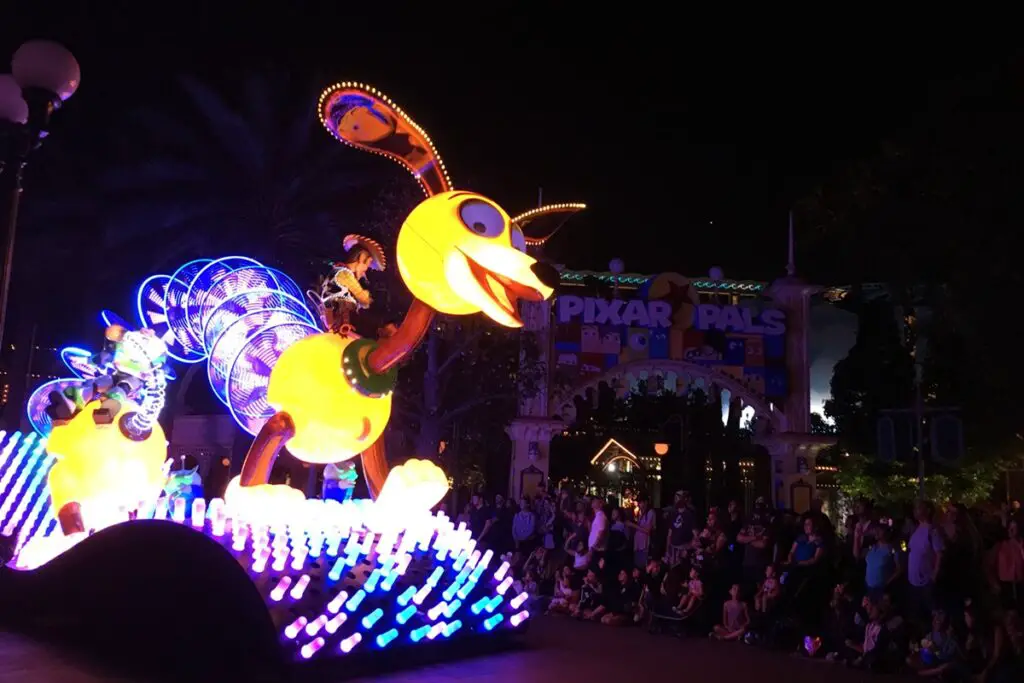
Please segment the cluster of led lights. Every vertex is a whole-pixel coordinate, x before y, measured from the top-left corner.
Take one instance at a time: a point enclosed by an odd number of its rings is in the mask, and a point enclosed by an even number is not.
[[[509,563],[478,547],[463,523],[456,526],[445,514],[409,514],[408,510],[384,509],[370,501],[338,501],[306,500],[273,512],[245,516],[221,499],[193,501],[191,508],[179,497],[169,507],[164,497],[154,505],[139,511],[139,518],[168,520],[191,527],[218,542],[235,557],[259,589],[272,613],[285,625],[281,632],[282,643],[302,659],[310,659],[330,645],[335,653],[346,654],[355,651],[450,638],[457,633],[518,629],[529,617],[526,591],[515,593]]]
[[[266,402],[266,390],[274,362],[288,346],[302,338],[320,331],[317,319],[304,303],[301,289],[285,274],[246,257],[233,256],[219,259],[202,259],[186,263],[172,275],[154,275],[144,280],[137,293],[138,313],[143,325],[155,330],[168,347],[168,354],[180,362],[195,363],[207,360],[207,375],[214,393],[228,408],[241,427],[254,435],[275,412]]]
[[[352,89],[364,91],[379,98],[387,104],[402,120],[419,134],[427,144],[441,174],[447,189],[452,186],[447,169],[433,142],[427,132],[386,95],[372,86],[357,82],[345,81],[336,83],[324,90],[318,101],[318,112],[321,123],[331,135],[346,145],[355,147],[352,143],[338,134],[330,119],[333,101],[339,92]],[[359,149],[395,159],[394,155],[367,147],[360,147]],[[429,192],[422,182],[421,177],[415,170],[409,169],[414,178],[418,181],[429,196]]]
[[[55,460],[44,451],[46,441],[33,433],[24,435],[19,431],[9,435],[0,429],[0,522],[2,534],[6,536],[17,535],[16,554],[36,533],[46,534],[56,526],[46,482],[46,476]]]

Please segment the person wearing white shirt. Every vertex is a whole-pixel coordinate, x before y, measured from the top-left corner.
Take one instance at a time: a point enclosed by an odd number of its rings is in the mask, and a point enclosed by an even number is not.
[[[594,514],[589,533],[588,546],[591,551],[599,556],[607,549],[607,543],[609,528],[609,524],[607,516],[604,511],[604,506],[603,502],[599,497],[595,497],[592,501],[592,509]]]

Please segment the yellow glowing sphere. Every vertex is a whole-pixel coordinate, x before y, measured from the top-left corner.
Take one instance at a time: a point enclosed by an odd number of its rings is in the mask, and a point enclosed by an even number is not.
[[[397,243],[397,262],[403,280],[413,295],[441,313],[460,315],[481,312],[500,324],[511,327],[522,327],[517,304],[520,297],[538,300],[549,298],[554,291],[541,282],[531,269],[536,260],[513,246],[509,216],[499,205],[479,194],[463,191],[450,191],[433,196],[420,203],[410,214],[403,225]]]
[[[376,501],[377,506],[406,512],[428,510],[441,501],[449,490],[448,478],[442,469],[430,460],[411,459],[391,470]]]
[[[306,462],[321,464],[341,462],[359,454],[373,444],[382,433],[390,417],[392,399],[390,394],[375,399],[356,391],[342,372],[342,352],[352,340],[333,333],[321,333],[304,338],[291,346],[280,356],[271,373],[267,399],[273,409],[290,415],[295,428],[295,434],[287,443],[288,450],[296,457]]]
[[[59,461],[49,471],[48,480],[55,511],[59,511],[68,502],[78,502],[86,510],[96,510],[108,514],[122,508],[133,510],[142,502],[156,500],[166,481],[163,465],[167,456],[167,441],[159,424],[154,424],[150,436],[143,441],[133,441],[122,434],[117,423],[97,425],[92,416],[101,403],[94,400],[66,424],[54,427],[47,443],[47,451]],[[138,406],[130,402],[122,402],[122,413],[137,411]]]

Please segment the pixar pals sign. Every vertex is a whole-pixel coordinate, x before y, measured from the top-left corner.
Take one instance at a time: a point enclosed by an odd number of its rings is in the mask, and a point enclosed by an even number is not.
[[[641,297],[617,299],[563,295],[555,300],[553,320],[554,372],[559,373],[562,381],[573,383],[605,372],[617,366],[643,360],[677,360],[712,366],[741,382],[760,395],[773,398],[784,398],[786,391],[785,348],[786,320],[784,311],[770,308],[759,310],[742,306],[701,303],[696,293],[679,295],[678,285],[670,297],[651,297],[651,290],[640,290]],[[673,381],[666,381],[662,388],[675,390]]]

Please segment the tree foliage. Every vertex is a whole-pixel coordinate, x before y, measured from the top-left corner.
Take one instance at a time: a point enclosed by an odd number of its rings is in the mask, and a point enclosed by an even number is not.
[[[946,471],[931,463],[926,489],[940,499],[984,497],[999,473],[1002,462],[1018,454],[1024,411],[1019,401],[1009,400],[1024,379],[1024,369],[1004,343],[1007,325],[1022,283],[1018,259],[1024,240],[1018,227],[1024,218],[1024,169],[1019,162],[1024,146],[1020,124],[1021,93],[1001,90],[1003,84],[991,83],[988,94],[936,109],[943,112],[881,145],[877,151],[825,181],[798,206],[798,215],[816,257],[813,262],[829,270],[816,276],[849,283],[872,282],[884,284],[896,314],[913,314],[924,376],[922,389],[926,407],[955,407],[963,421],[967,455],[961,467]],[[863,329],[850,356],[836,367],[829,409],[849,458],[840,458],[840,480],[849,492],[873,491],[895,499],[903,496],[916,473],[903,471],[899,463],[885,466],[873,462],[873,415],[879,407],[910,407],[907,352],[901,360],[890,331],[867,331]]]
[[[662,488],[665,493],[683,488],[691,490],[698,502],[718,503],[742,495],[740,460],[753,456],[750,432],[739,427],[739,405],[732,405],[724,422],[721,397],[695,387],[685,394],[650,390],[643,380],[634,391],[618,398],[608,386],[600,386],[592,403],[577,400],[577,420],[553,444],[552,477],[607,485],[606,476],[594,471],[588,462],[610,437],[634,448],[652,448],[655,442],[669,443],[669,451],[662,461]],[[710,493],[711,501],[704,501],[705,493]]]

